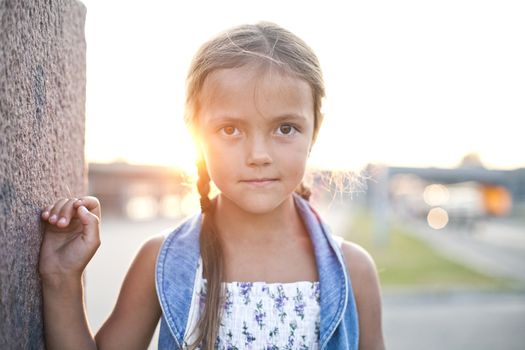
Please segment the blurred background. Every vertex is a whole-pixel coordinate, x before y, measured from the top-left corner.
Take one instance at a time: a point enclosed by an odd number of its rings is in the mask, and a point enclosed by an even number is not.
[[[388,349],[522,349],[525,339],[525,165],[523,129],[518,126],[525,115],[525,3],[518,1],[382,1],[359,3],[297,1],[225,2],[105,1],[82,0],[87,8],[86,34],[87,58],[86,155],[89,166],[89,193],[98,197],[103,205],[102,245],[87,269],[87,308],[92,327],[95,332],[111,311],[128,267],[144,239],[171,229],[200,208],[194,185],[195,174],[193,145],[182,121],[185,74],[195,50],[206,40],[222,30],[238,24],[268,20],[279,24],[303,38],[318,54],[325,74],[327,97],[324,103],[325,120],[312,153],[308,179],[313,188],[312,202],[336,233],[365,247],[376,260],[383,293],[383,324]]]

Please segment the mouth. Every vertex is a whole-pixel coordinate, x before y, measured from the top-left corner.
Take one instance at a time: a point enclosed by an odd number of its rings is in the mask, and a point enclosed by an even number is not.
[[[279,180],[276,178],[254,178],[256,179],[252,179],[242,180],[239,182],[257,186],[262,186],[274,183],[275,182]]]

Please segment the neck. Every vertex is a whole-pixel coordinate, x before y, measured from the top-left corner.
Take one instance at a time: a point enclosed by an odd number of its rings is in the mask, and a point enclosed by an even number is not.
[[[302,222],[300,217],[295,208],[294,199],[292,195],[271,211],[261,214],[247,212],[225,197],[219,194],[217,199],[215,221],[221,236],[227,242],[233,242],[255,244],[269,244],[281,242],[284,236],[290,237],[290,234],[301,232]]]

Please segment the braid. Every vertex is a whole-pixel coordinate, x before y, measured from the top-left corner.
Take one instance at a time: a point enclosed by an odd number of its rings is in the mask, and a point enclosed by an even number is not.
[[[219,328],[224,291],[222,285],[224,267],[223,258],[223,253],[221,241],[214,223],[216,200],[210,200],[208,196],[210,191],[210,178],[203,157],[197,162],[198,174],[198,178],[197,185],[200,196],[201,211],[203,215],[202,224],[199,241],[201,255],[203,266],[203,277],[207,279],[204,309],[198,321],[197,328],[191,332],[197,331],[197,337],[193,343],[189,345],[188,349],[195,349],[200,348],[206,350],[214,350]]]
[[[297,188],[296,187],[295,192],[299,194],[302,198],[308,201],[309,201],[311,194],[312,194],[311,189],[302,182],[301,182]]]
[[[200,200],[201,212],[203,213],[210,208],[211,202],[209,198],[210,186],[209,181],[210,183],[210,178],[208,173],[204,161],[202,159],[197,162],[198,174],[197,186],[200,196]]]

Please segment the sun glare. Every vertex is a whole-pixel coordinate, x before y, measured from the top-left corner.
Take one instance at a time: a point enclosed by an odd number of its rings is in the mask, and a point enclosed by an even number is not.
[[[445,209],[438,207],[434,208],[432,208],[429,212],[427,216],[427,221],[429,226],[434,229],[439,230],[443,228],[448,224],[449,218],[447,211]]]
[[[317,144],[313,148],[309,163],[320,168],[358,170],[370,162],[396,166],[439,167],[455,167],[467,152],[479,152],[486,167],[507,169],[525,166],[523,159],[516,150],[522,138],[517,122],[525,111],[522,103],[525,53],[523,46],[517,45],[525,28],[520,13],[522,5],[516,6],[516,11],[472,1],[423,5],[410,11],[389,1],[380,3],[387,11],[378,11],[374,4],[347,5],[354,11],[337,11],[336,5],[318,6],[302,6],[302,16],[295,16],[297,8],[293,3],[269,1],[247,7],[240,2],[218,17],[213,10],[221,7],[215,2],[172,2],[148,6],[140,2],[106,2],[83,0],[88,10],[86,20],[87,68],[86,103],[86,154],[88,161],[98,162],[119,159],[134,163],[173,166],[189,170],[194,169],[195,153],[190,136],[182,122],[186,70],[199,45],[218,32],[234,25],[269,20],[288,28],[305,40],[318,55],[323,69],[327,94],[323,106],[325,116]],[[349,25],[342,31],[339,24],[343,21]],[[203,5],[210,10],[202,14]],[[121,16],[123,5],[127,16]],[[474,9],[478,16],[470,16]],[[312,20],[321,25],[312,26]]]

